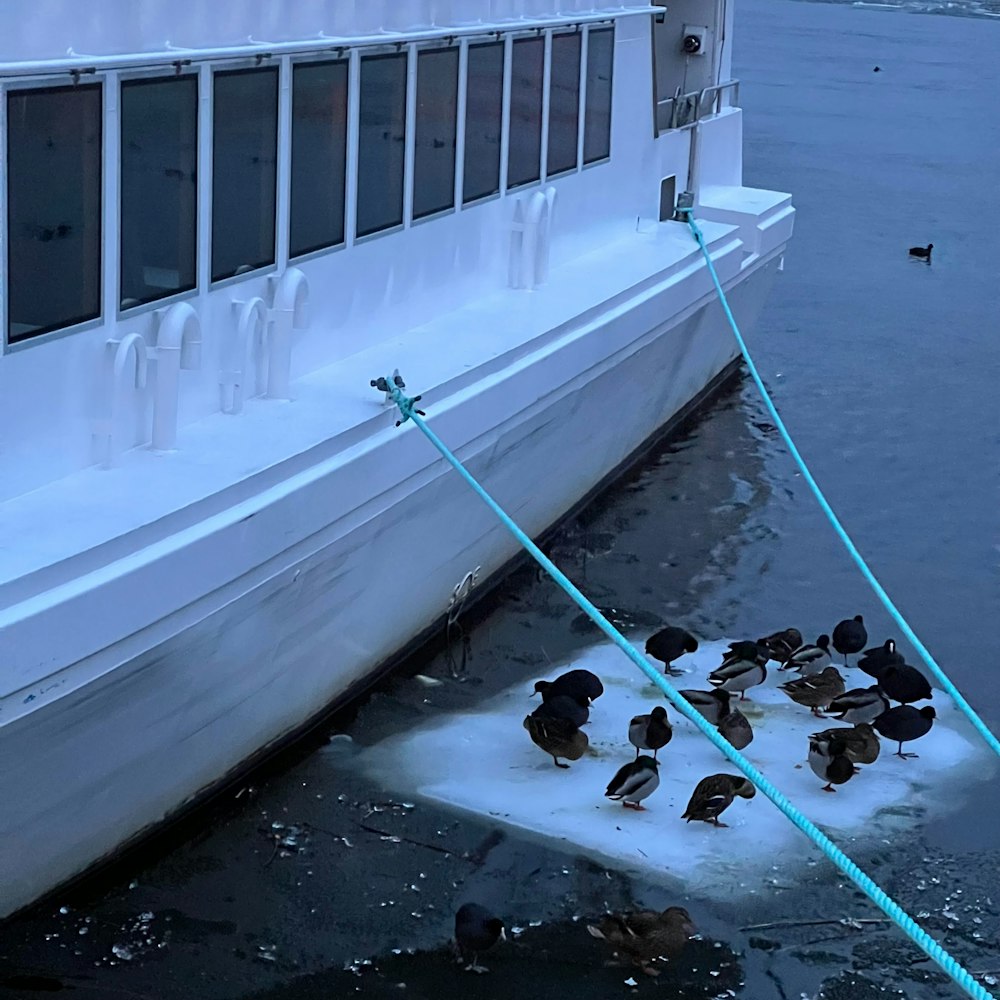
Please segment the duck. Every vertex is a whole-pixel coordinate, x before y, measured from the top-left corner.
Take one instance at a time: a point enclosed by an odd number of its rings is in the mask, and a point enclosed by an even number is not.
[[[880,753],[880,743],[878,735],[870,724],[860,723],[850,727],[834,727],[812,735],[813,739],[840,740],[845,744],[845,754],[856,764],[870,764],[876,761]]]
[[[756,787],[745,777],[722,773],[708,776],[698,783],[681,818],[687,821],[698,820],[710,823],[718,827],[728,826],[718,820],[719,815],[729,807],[737,796],[749,799],[755,797]]]
[[[859,614],[852,619],[846,619],[838,623],[835,627],[832,634],[832,643],[835,650],[844,656],[844,665],[849,666],[847,658],[849,654],[861,652],[868,640],[868,635],[863,622],[863,616]]]
[[[570,760],[578,760],[588,750],[589,740],[585,733],[566,719],[538,717],[532,714],[525,717],[523,725],[536,745],[552,757],[556,766],[565,769],[569,768],[568,764],[560,763],[558,757],[564,757]]]
[[[853,689],[833,699],[827,707],[827,714],[837,717],[839,720],[852,723],[870,723],[890,707],[890,702],[877,684],[866,688]]]
[[[466,962],[471,954],[471,961],[466,967],[466,971],[485,972],[489,970],[477,964],[479,954],[488,950],[496,944],[498,940],[506,940],[504,923],[485,907],[477,903],[471,902],[462,905],[455,914],[455,942],[461,959]]]
[[[565,672],[552,681],[541,680],[534,683],[534,693],[540,693],[544,701],[556,695],[567,696],[578,702],[584,707],[589,708],[591,703],[604,693],[603,683],[597,675],[588,670],[579,668]]]
[[[730,710],[730,693],[724,689],[719,688],[708,691],[696,690],[682,690],[678,693],[712,725],[718,725],[721,720]]]
[[[673,735],[671,726],[667,718],[666,709],[662,706],[656,706],[650,714],[639,715],[632,718],[629,725],[628,736],[630,742],[636,749],[637,760],[641,750],[652,750],[654,760],[659,749],[665,747],[670,741]]]
[[[737,708],[733,708],[720,719],[717,728],[719,733],[737,750],[742,750],[753,741],[753,731],[749,721]]]
[[[714,686],[728,692],[739,692],[741,701],[745,699],[745,692],[750,688],[761,684],[765,681],[767,674],[766,666],[758,659],[740,659],[734,658],[725,660],[722,665],[708,675],[708,682]]]
[[[857,667],[863,672],[877,680],[882,670],[888,665],[905,663],[903,655],[897,652],[894,640],[890,638],[886,640],[883,646],[869,648],[863,652],[857,663]]]
[[[539,718],[559,718],[567,720],[578,728],[589,721],[589,709],[567,695],[553,695],[544,700],[531,714]]]
[[[781,663],[785,662],[790,655],[803,644],[802,633],[794,628],[787,628],[757,640],[758,645],[764,646],[768,651],[770,658]]]
[[[811,676],[819,673],[831,665],[832,661],[830,650],[830,637],[826,634],[820,634],[817,639],[815,644],[804,644],[792,651],[782,665],[779,670],[795,670],[803,676]]]
[[[812,736],[809,741],[808,761],[813,772],[826,783],[821,790],[831,793],[835,792],[834,784],[845,784],[855,773],[854,764],[846,752],[846,743],[839,739],[819,738]]]
[[[931,258],[931,253],[933,248],[933,244],[929,243],[926,248],[918,246],[909,248],[908,252],[910,256],[918,258],[925,259],[929,262]]]
[[[698,640],[689,632],[682,628],[674,626],[667,626],[650,636],[645,642],[645,652],[652,657],[665,664],[665,673],[672,675],[678,675],[684,672],[672,667],[672,662],[684,654],[696,652],[698,648]]]
[[[821,715],[820,709],[827,707],[835,698],[845,693],[845,681],[835,666],[828,666],[819,674],[807,676],[783,683],[779,687],[796,703],[810,708],[814,715]]]
[[[654,758],[645,755],[637,756],[636,760],[623,765],[608,784],[605,796],[614,800],[621,801],[624,807],[631,807],[638,811],[643,811],[645,807],[641,805],[641,801],[649,796],[658,786],[660,781],[658,772],[659,762]]]
[[[889,665],[880,674],[878,680],[879,686],[890,699],[904,704],[932,698],[932,689],[925,676],[916,668],[906,663]]]
[[[660,913],[653,911],[641,911],[618,914],[607,914],[596,924],[587,924],[587,931],[594,938],[605,941],[623,956],[627,957],[649,974],[658,975],[653,963],[662,958],[674,958],[682,952],[687,942],[698,932],[688,911],[682,907],[672,906]]]
[[[936,714],[933,706],[927,706],[918,710],[910,705],[899,705],[888,710],[873,723],[874,728],[884,737],[898,743],[898,749],[894,754],[904,759],[919,757],[917,753],[904,753],[902,749],[903,744],[921,738],[931,730]]]

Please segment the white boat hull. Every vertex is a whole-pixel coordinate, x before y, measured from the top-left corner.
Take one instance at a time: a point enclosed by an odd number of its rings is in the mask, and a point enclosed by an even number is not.
[[[328,520],[248,572],[109,645],[72,668],[0,726],[0,802],[18,805],[0,814],[0,916],[16,911],[118,851],[209,791],[264,749],[279,743],[362,683],[444,613],[453,586],[477,565],[485,579],[516,555],[517,544],[415,428],[409,425],[313,478],[234,528],[203,531],[197,540],[164,556],[160,578],[190,579],[206,571],[226,544],[256,551],[256,533],[298,528],[303,511],[329,510]],[[430,406],[429,421],[529,534],[536,535],[559,519],[724,372],[739,352],[715,297],[703,296],[684,313],[656,312],[656,302],[633,306],[632,333],[616,340],[600,325],[579,342],[531,364],[513,364],[501,375],[457,393],[439,411]],[[737,317],[746,328],[756,320],[779,262],[777,252],[739,274],[729,291]]]

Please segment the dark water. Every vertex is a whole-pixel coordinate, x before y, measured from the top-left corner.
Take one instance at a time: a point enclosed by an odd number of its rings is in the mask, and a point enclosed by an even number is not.
[[[786,0],[742,0],[736,60],[746,114],[746,182],[794,192],[799,213],[794,245],[751,346],[801,449],[860,548],[924,640],[994,729],[1000,726],[1000,689],[992,682],[994,615],[1000,609],[998,483],[1000,464],[1000,229],[1000,25],[988,20],[937,18]],[[655,883],[623,877],[581,857],[424,805],[399,802],[351,771],[349,753],[336,743],[261,781],[157,860],[137,862],[108,882],[0,928],[0,992],[27,998],[59,986],[79,998],[331,998],[346,995],[432,997],[446,990],[472,997],[620,996],[631,970],[609,966],[582,923],[609,908],[686,906],[706,938],[657,981],[641,975],[638,992],[666,997],[854,998],[955,996],[959,993],[896,932],[879,923],[845,928],[839,918],[880,916],[825,863],[792,880],[776,856],[773,877],[731,902],[671,896]],[[761,623],[802,623],[809,631],[861,611],[875,636],[891,629],[782,451],[749,384],[723,397],[684,438],[661,450],[562,533],[553,552],[558,563],[627,628],[646,628],[675,619],[708,636],[759,631]],[[916,825],[910,838],[843,845],[972,970],[1000,970],[1000,876],[996,869],[1000,809],[989,785],[955,801],[950,816]],[[519,572],[471,620],[467,680],[428,688],[408,675],[394,678],[338,722],[362,746],[445,710],[466,707],[592,642],[594,637],[552,585]],[[461,975],[444,950],[457,904],[478,898],[525,931],[489,959],[489,976]],[[907,260],[907,246],[935,242],[932,267]],[[449,678],[441,652],[408,670]],[[831,922],[748,930],[753,924]]]

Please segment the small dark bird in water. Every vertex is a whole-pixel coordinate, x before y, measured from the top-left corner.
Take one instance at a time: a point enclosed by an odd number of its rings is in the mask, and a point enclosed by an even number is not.
[[[589,707],[590,703],[602,695],[605,689],[599,677],[590,671],[577,668],[562,674],[553,681],[540,680],[535,683],[533,692],[542,694],[543,702],[554,696],[563,696],[571,698],[585,707]]]
[[[564,757],[570,760],[579,760],[590,746],[587,734],[566,719],[558,718],[541,718],[534,715],[527,715],[522,723],[536,745],[552,757],[556,767],[565,769],[570,766],[559,761],[558,757]]]
[[[692,690],[682,690],[678,692],[711,724],[717,726],[730,709],[730,693],[722,689],[715,689],[710,691]]]
[[[753,798],[756,793],[756,787],[747,778],[723,773],[709,776],[701,780],[695,788],[687,807],[681,818],[689,822],[696,820],[705,821],[720,828],[728,825],[719,821],[718,816],[731,805],[735,797]]]
[[[455,919],[455,940],[461,959],[469,962],[465,970],[481,973],[489,970],[477,964],[478,956],[496,944],[497,940],[506,940],[505,930],[503,922],[484,907],[475,903],[465,903],[458,909]]]
[[[847,754],[847,748],[844,740],[823,738],[816,736],[811,736],[809,742],[808,760],[811,768],[820,779],[826,782],[822,790],[828,792],[835,792],[834,784],[844,784],[855,774],[855,768],[853,762]]]
[[[656,706],[651,713],[637,716],[632,718],[629,725],[628,736],[629,740],[636,749],[637,760],[641,750],[652,750],[655,761],[658,750],[666,746],[672,738],[672,728],[667,718],[666,709],[662,706]]]
[[[862,652],[868,637],[861,615],[857,615],[852,619],[844,620],[838,623],[832,632],[832,643],[835,650],[844,656],[844,665],[848,667],[847,655]]]
[[[864,651],[857,664],[860,670],[877,680],[884,668],[891,664],[904,664],[904,656],[897,652],[894,640],[888,638],[882,646],[870,648]]]
[[[926,248],[917,246],[909,248],[909,254],[911,257],[924,259],[930,262],[933,244],[929,243]]]
[[[876,73],[881,71],[880,67],[876,65],[873,70],[873,72],[877,72]]]
[[[672,662],[685,653],[692,653],[698,650],[698,641],[692,634],[682,628],[671,626],[667,626],[649,637],[645,644],[645,652],[655,659],[665,664],[665,672],[671,675],[676,675],[682,672],[672,667]]]
[[[638,811],[644,810],[641,801],[652,793],[658,786],[660,781],[658,771],[659,762],[653,758],[643,755],[622,766],[608,784],[605,796],[614,800],[620,800],[625,807],[631,807]]]
[[[919,757],[917,753],[904,753],[902,749],[903,743],[919,739],[931,730],[936,714],[933,706],[927,706],[919,710],[910,705],[901,705],[890,709],[876,720],[873,725],[876,730],[887,739],[897,742],[899,746],[896,755],[904,759]]]
[[[889,699],[905,704],[932,698],[932,689],[925,676],[916,668],[910,665],[904,664],[890,664],[879,674],[878,685]]]
[[[683,908],[674,906],[660,913],[649,911],[605,915],[597,925],[587,925],[587,931],[593,937],[605,941],[613,947],[616,953],[631,960],[649,975],[659,975],[659,971],[652,964],[662,958],[670,959],[679,955],[691,937],[697,933],[690,914]]]
[[[589,710],[573,699],[564,695],[556,695],[543,701],[531,714],[539,718],[561,718],[566,719],[578,727],[584,725],[589,719]]]
[[[742,750],[753,741],[753,731],[749,721],[737,708],[733,708],[719,720],[718,731],[736,750]]]

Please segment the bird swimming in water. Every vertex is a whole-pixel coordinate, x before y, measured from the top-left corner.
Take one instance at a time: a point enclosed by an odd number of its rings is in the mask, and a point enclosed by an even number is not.
[[[756,793],[756,787],[745,777],[722,773],[709,776],[701,780],[696,787],[681,818],[687,821],[698,820],[710,823],[718,827],[728,826],[718,820],[718,816],[731,805],[735,797],[753,798]]]
[[[577,668],[562,674],[553,681],[538,680],[534,686],[534,692],[541,694],[543,702],[554,696],[565,696],[571,698],[586,707],[604,693],[604,688],[600,678],[589,670]]]
[[[590,746],[587,734],[564,718],[543,718],[532,714],[525,717],[523,724],[535,744],[552,758],[557,767],[565,769],[570,766],[559,761],[558,757],[564,757],[570,760],[579,760]]]
[[[855,766],[847,754],[845,741],[834,738],[825,738],[821,735],[810,737],[808,759],[811,768],[820,779],[826,782],[822,790],[831,793],[835,792],[834,784],[844,784],[855,774]]]
[[[844,665],[849,666],[847,656],[862,651],[869,638],[861,615],[857,615],[852,619],[847,619],[840,622],[835,626],[832,635],[832,642],[834,649],[844,657]]]
[[[488,950],[499,940],[506,940],[505,930],[503,922],[484,907],[476,903],[464,903],[457,912],[455,919],[455,942],[462,961],[468,961],[468,955],[472,956],[465,970],[481,973],[489,970],[477,964],[479,954]]]
[[[742,750],[753,741],[753,731],[749,721],[737,708],[733,708],[721,718],[718,724],[718,731],[736,750]]]
[[[870,723],[890,707],[890,701],[877,685],[864,689],[853,689],[833,699],[827,708],[827,713],[843,721],[853,723]]]
[[[730,710],[730,692],[719,688],[710,691],[692,690],[682,690],[678,693],[683,697],[712,725],[718,725],[721,720]]]
[[[903,743],[921,738],[931,730],[936,714],[933,706],[927,706],[919,710],[910,705],[900,705],[890,709],[872,723],[874,727],[885,738],[898,742],[898,749],[895,755],[905,759],[919,757],[917,753],[904,753],[902,749]]]
[[[881,671],[878,680],[878,685],[889,699],[906,704],[932,698],[932,689],[925,676],[916,668],[906,663],[891,664]]]
[[[911,257],[925,259],[929,264],[931,257],[931,252],[933,248],[933,244],[929,243],[926,248],[917,246],[918,247],[911,247],[908,252]]]
[[[856,666],[865,673],[877,680],[883,669],[890,664],[904,664],[904,656],[897,652],[894,640],[888,638],[882,646],[870,648],[864,651]]]
[[[821,634],[815,644],[802,644],[790,654],[779,669],[783,671],[794,670],[805,676],[818,674],[833,663],[830,651],[830,637],[826,634]]]
[[[672,662],[685,653],[692,653],[698,650],[698,641],[691,633],[681,628],[673,626],[667,626],[649,637],[645,644],[645,652],[652,657],[665,664],[665,673],[672,675],[677,675],[683,672],[672,667]]]
[[[632,718],[629,725],[628,736],[629,740],[636,749],[637,760],[641,750],[652,750],[655,761],[657,751],[669,743],[673,735],[671,726],[667,718],[666,709],[662,706],[656,706],[651,713],[637,716]]]
[[[630,959],[648,974],[659,975],[659,971],[652,965],[660,958],[673,958],[680,954],[689,940],[697,931],[687,910],[681,907],[672,906],[660,913],[649,911],[605,915],[597,925],[587,925],[587,930],[590,935],[611,945],[617,953]]]
[[[638,811],[644,810],[641,801],[649,796],[658,786],[660,781],[658,771],[659,762],[653,758],[644,755],[622,766],[608,784],[605,796],[614,800],[620,800],[625,807],[631,807]]]

